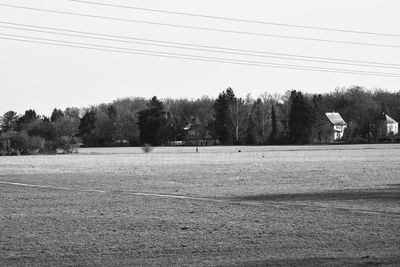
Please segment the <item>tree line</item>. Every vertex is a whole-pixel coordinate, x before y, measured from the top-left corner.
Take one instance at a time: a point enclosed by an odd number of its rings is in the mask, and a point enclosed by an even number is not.
[[[228,88],[220,93],[216,99],[205,96],[196,100],[182,99],[134,98],[119,99],[112,102],[81,109],[75,108],[68,108],[63,111],[55,108],[49,117],[37,114],[32,108],[20,115],[10,110],[0,117],[0,155],[41,153],[74,152],[79,145],[88,146],[138,146],[149,143],[154,146],[167,145],[174,141],[185,141],[189,133],[184,128],[189,124],[197,126],[196,137],[199,140],[211,139],[218,143],[225,145],[241,144],[247,145],[290,144],[307,144],[319,142],[317,134],[326,124],[325,112],[338,112],[348,124],[343,141],[353,143],[382,141],[378,135],[379,121],[383,113],[389,114],[395,121],[400,121],[400,92],[389,92],[381,89],[371,90],[356,86],[348,88],[339,88],[332,92],[323,94],[305,94],[300,91],[288,91],[283,94],[272,94],[264,93],[255,99],[250,94],[243,98],[237,97],[232,88]],[[399,141],[399,136],[391,136],[391,141]]]

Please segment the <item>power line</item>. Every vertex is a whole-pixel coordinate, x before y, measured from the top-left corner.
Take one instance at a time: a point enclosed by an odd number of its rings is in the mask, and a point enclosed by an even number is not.
[[[241,60],[222,58],[209,57],[193,55],[155,51],[108,46],[85,43],[64,41],[51,39],[6,34],[0,33],[0,35],[7,36],[11,36],[11,37],[0,37],[0,39],[5,39],[24,42],[45,44],[68,47],[81,48],[93,50],[124,53],[133,54],[172,58],[192,60],[200,61],[213,62],[232,64],[243,65],[267,67],[289,69],[326,72],[350,74],[357,74],[371,76],[376,76],[400,78],[400,74],[395,73],[373,72],[342,69],[326,68],[307,66],[297,65],[281,64],[255,61]],[[28,39],[39,40],[37,41],[18,39],[17,38],[22,38]],[[57,43],[51,43],[53,42],[59,42]],[[18,37],[14,38],[10,38],[12,37]]]
[[[341,44],[370,46],[379,47],[396,48],[400,48],[400,46],[396,45],[392,45],[373,43],[358,42],[348,41],[343,41],[328,39],[324,39],[303,37],[286,35],[281,35],[251,32],[231,30],[213,28],[193,26],[178,24],[174,24],[157,22],[140,20],[118,18],[114,17],[94,15],[87,14],[53,10],[11,5],[5,4],[0,4],[0,6],[3,6],[28,10],[38,11],[58,14],[73,15],[77,16],[94,18],[111,20],[129,22],[170,27],[189,29],[202,30],[208,31],[228,33],[249,35],[258,36],[289,39],[308,41],[316,41],[320,42]]]
[[[63,28],[58,28],[39,26],[29,24],[11,23],[13,22],[0,21],[3,24],[12,25],[42,29],[60,31],[75,33],[100,36],[115,38],[131,40],[135,40],[151,42],[184,46],[203,48],[206,48],[231,51],[240,52],[259,54],[273,55],[291,57],[311,59],[325,60],[330,61],[338,61],[355,63],[359,63],[371,65],[378,65],[395,66],[399,68],[400,64],[386,63],[370,61],[351,60],[347,59],[341,59],[325,57],[317,57],[300,55],[268,52],[264,51],[252,50],[239,49],[214,46],[201,45],[189,43],[173,42],[150,39],[139,38],[127,36],[113,35],[101,33],[97,33],[81,31],[72,30]]]
[[[329,28],[323,27],[309,26],[293,24],[278,23],[274,22],[243,19],[226,17],[206,15],[202,14],[189,13],[166,10],[146,8],[131,6],[111,4],[109,3],[101,3],[88,1],[76,0],[71,0],[69,1],[89,4],[105,6],[123,8],[137,10],[154,12],[170,14],[196,17],[207,18],[229,21],[244,22],[249,23],[269,25],[299,28],[327,31],[341,32],[350,33],[362,34],[383,36],[396,37],[400,37],[400,35],[396,34],[382,33],[376,32],[360,31],[343,29],[335,28]]]
[[[0,25],[1,28],[5,28],[12,29],[28,31],[42,33],[60,35],[74,37],[93,39],[110,41],[137,44],[154,46],[171,48],[180,49],[201,51],[218,53],[239,55],[261,57],[274,58],[288,60],[315,62],[331,64],[350,65],[354,66],[373,67],[395,69],[400,69],[400,65],[388,66],[384,63],[369,63],[365,64],[344,62],[338,62],[338,59],[332,60],[309,59],[307,58],[303,59],[299,58],[288,57],[288,55],[284,56],[279,56],[260,54],[255,54],[239,52],[232,52],[201,48],[185,47],[173,45],[168,45],[149,43],[144,42],[132,41],[121,40],[110,38],[88,36],[76,34],[72,34],[56,32],[42,30],[38,30],[23,28],[8,26],[4,26]],[[71,31],[69,30],[60,29],[54,28],[44,27],[40,27],[29,25],[25,25],[29,27],[40,28],[45,28],[53,30],[64,31]],[[98,35],[94,33],[82,32],[86,34]],[[255,50],[251,52],[257,53]],[[224,48],[218,48],[221,49],[226,49]]]

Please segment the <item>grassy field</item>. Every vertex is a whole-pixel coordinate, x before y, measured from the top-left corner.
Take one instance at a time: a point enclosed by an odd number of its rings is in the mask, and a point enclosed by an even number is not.
[[[83,265],[87,266],[150,265],[240,266],[335,265],[400,265],[400,145],[388,144],[384,145],[330,146],[201,147],[199,154],[191,147],[156,148],[150,153],[143,153],[140,148],[122,148],[80,149],[80,154],[41,156],[0,157],[0,266],[12,266],[31,265],[36,266]]]

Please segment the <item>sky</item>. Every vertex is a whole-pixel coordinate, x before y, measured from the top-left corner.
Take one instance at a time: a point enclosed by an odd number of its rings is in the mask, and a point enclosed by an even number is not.
[[[11,109],[21,114],[28,109],[35,109],[38,114],[50,115],[53,108],[84,107],[111,102],[117,98],[133,97],[186,98],[195,99],[205,95],[216,98],[220,92],[231,86],[238,97],[245,97],[249,92],[255,98],[264,93],[283,93],[288,90],[300,90],[307,93],[323,93],[332,91],[338,87],[363,86],[369,89],[382,88],[391,91],[400,91],[400,77],[392,77],[291,69],[295,65],[299,68],[308,67],[359,71],[400,75],[400,22],[400,2],[396,0],[339,0],[331,1],[309,0],[254,1],[210,0],[195,1],[173,0],[87,0],[83,2],[64,0],[0,0],[0,115]],[[309,57],[342,59],[341,63],[353,63],[357,61],[387,63],[378,67],[306,61]],[[219,19],[142,10],[149,9],[266,22],[271,24]],[[282,26],[271,23],[389,34],[383,35]],[[42,11],[36,9],[84,14],[92,17]],[[92,3],[114,4],[126,7],[98,5]],[[297,60],[289,60],[287,55],[298,55]],[[36,10],[12,7],[3,5],[35,8]],[[308,39],[324,39],[332,42],[312,40]],[[193,48],[204,49],[209,51],[192,50]],[[184,46],[170,43],[191,44]],[[192,60],[172,57],[184,57]],[[143,9],[133,9],[127,6]]]

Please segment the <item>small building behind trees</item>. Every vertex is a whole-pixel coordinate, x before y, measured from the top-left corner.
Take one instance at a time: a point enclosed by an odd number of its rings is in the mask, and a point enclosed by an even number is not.
[[[185,133],[186,133],[183,143],[184,145],[193,146],[201,146],[216,145],[220,143],[214,138],[210,135],[206,129],[203,129],[199,123],[194,120],[193,122],[187,124],[184,128]]]
[[[186,132],[185,140],[184,144],[187,145],[193,145],[198,146],[200,141],[200,125],[195,123],[189,123],[184,127],[184,131]]]

